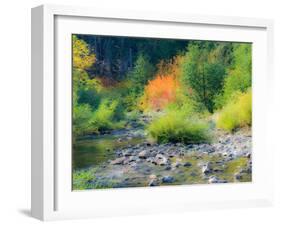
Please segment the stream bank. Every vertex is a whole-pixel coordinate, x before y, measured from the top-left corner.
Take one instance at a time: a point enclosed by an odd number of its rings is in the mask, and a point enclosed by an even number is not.
[[[251,182],[252,170],[251,142],[252,140],[250,129],[242,129],[231,134],[216,130],[214,141],[210,144],[191,144],[187,145],[180,143],[155,144],[147,140],[143,128],[135,127],[135,128],[119,130],[112,133],[98,136],[88,137],[79,141],[77,144],[78,151],[74,151],[75,158],[74,167],[74,189],[110,188],[153,186],[170,185],[220,183],[247,182]]]

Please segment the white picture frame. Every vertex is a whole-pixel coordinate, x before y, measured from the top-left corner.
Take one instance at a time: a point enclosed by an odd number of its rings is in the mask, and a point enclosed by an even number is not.
[[[266,121],[270,107],[266,100],[270,98],[273,79],[272,67],[273,57],[273,21],[264,19],[174,14],[168,13],[156,13],[93,9],[80,7],[49,5],[44,5],[32,9],[32,187],[32,216],[42,220],[49,220],[137,214],[216,208],[243,207],[272,205],[273,199],[273,179],[267,176],[273,170],[273,152],[266,139],[268,134]],[[71,128],[68,123],[71,116],[71,89],[71,79],[59,75],[64,74],[71,75],[70,34],[75,33],[89,33],[89,27],[95,27],[96,34],[120,35],[150,37],[165,37],[229,41],[244,41],[253,42],[253,151],[253,179],[252,183],[209,185],[188,185],[148,188],[109,189],[96,191],[74,192],[70,189],[71,177]],[[189,36],[180,31],[186,29],[190,31]],[[261,150],[267,150],[261,155]]]

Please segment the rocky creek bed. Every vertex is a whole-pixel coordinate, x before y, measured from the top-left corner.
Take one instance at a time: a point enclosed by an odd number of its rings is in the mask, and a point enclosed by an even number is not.
[[[107,144],[107,148],[102,147],[102,159],[95,163],[83,168],[75,169],[74,174],[73,185],[74,189],[110,188],[151,186],[192,184],[221,183],[243,182],[247,182],[251,181],[252,170],[251,139],[252,141],[250,130],[241,130],[231,134],[224,133],[221,131],[216,131],[214,141],[210,144],[191,144],[187,145],[179,143],[158,144],[149,142],[145,139],[145,136],[141,130],[123,130],[110,135],[114,139],[115,145],[111,146]],[[87,142],[97,142],[97,140],[87,139]]]

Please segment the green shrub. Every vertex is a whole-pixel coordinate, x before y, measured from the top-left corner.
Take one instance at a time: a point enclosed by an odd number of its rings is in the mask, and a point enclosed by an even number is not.
[[[208,43],[196,42],[192,42],[188,47],[188,51],[183,59],[182,66],[181,82],[192,90],[189,95],[195,100],[203,104],[207,108],[209,112],[213,112],[214,108],[214,98],[218,92],[222,90],[223,86],[223,82],[225,77],[225,73],[226,65],[223,64],[221,59],[217,55],[218,50],[216,49],[219,47],[208,47],[206,44]]]
[[[115,129],[122,127],[123,123],[120,121],[123,116],[123,112],[121,108],[121,106],[117,100],[115,100],[111,101],[107,99],[103,99],[98,108],[94,113],[90,123],[93,128],[98,128],[96,129],[100,132]]]
[[[208,124],[198,119],[190,118],[186,118],[185,114],[179,111],[170,111],[165,115],[153,121],[148,127],[148,131],[152,138],[153,138],[159,143],[169,143],[167,142],[177,143],[178,142],[188,144],[196,143],[209,142],[210,141],[209,128]]]
[[[112,101],[108,99],[103,99],[97,109],[95,110],[88,104],[79,104],[75,103],[73,109],[73,134],[74,142],[77,137],[89,134],[97,134],[102,132],[120,128],[124,126],[122,119],[124,118],[124,111],[122,107],[117,100]]]
[[[198,110],[196,104],[198,104],[194,101],[188,96],[183,93],[182,90],[179,89],[176,94],[176,96],[175,100],[167,105],[165,110],[169,112],[171,112],[175,111],[180,112],[185,115],[188,116],[194,113],[195,113],[196,110]]]
[[[234,56],[234,60],[233,64],[229,70],[225,79],[224,82],[223,92],[216,95],[215,100],[215,105],[216,109],[222,108],[224,105],[234,98],[237,93],[243,92],[247,92],[248,88],[251,87],[252,62],[251,45],[249,44],[234,44],[234,50],[233,54]]]
[[[93,115],[92,109],[91,109],[90,105],[86,104],[79,104],[81,105],[75,104],[73,108],[73,132],[74,138],[75,138],[82,135],[94,132],[97,132],[97,129],[92,127],[90,123]]]
[[[129,112],[127,112],[126,117],[127,120],[130,121],[137,121],[138,120],[140,116],[140,112],[136,110]]]
[[[252,94],[250,89],[247,93],[241,93],[234,98],[233,101],[229,102],[222,110],[219,114],[217,122],[217,127],[228,131],[232,131],[237,128],[245,126],[251,126],[252,118]]]
[[[155,70],[154,66],[150,63],[149,59],[146,55],[140,54],[139,54],[135,62],[133,69],[129,72],[127,76],[129,80],[133,83],[132,92],[137,95],[142,94],[143,90],[143,88],[151,78],[152,78],[155,71]]]
[[[100,95],[98,94],[96,90],[92,89],[80,88],[77,93],[78,95],[78,101],[77,99],[78,104],[88,104],[94,109],[96,109],[100,103],[101,99]]]

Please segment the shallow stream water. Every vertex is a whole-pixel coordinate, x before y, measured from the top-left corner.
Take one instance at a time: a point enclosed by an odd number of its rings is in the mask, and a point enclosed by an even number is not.
[[[73,166],[74,170],[77,170],[89,167],[97,166],[102,164],[107,161],[115,157],[114,150],[119,149],[140,143],[146,140],[143,136],[135,136],[128,139],[126,131],[121,132],[114,134],[108,134],[97,136],[89,136],[85,138],[81,139],[77,141],[73,148]]]

